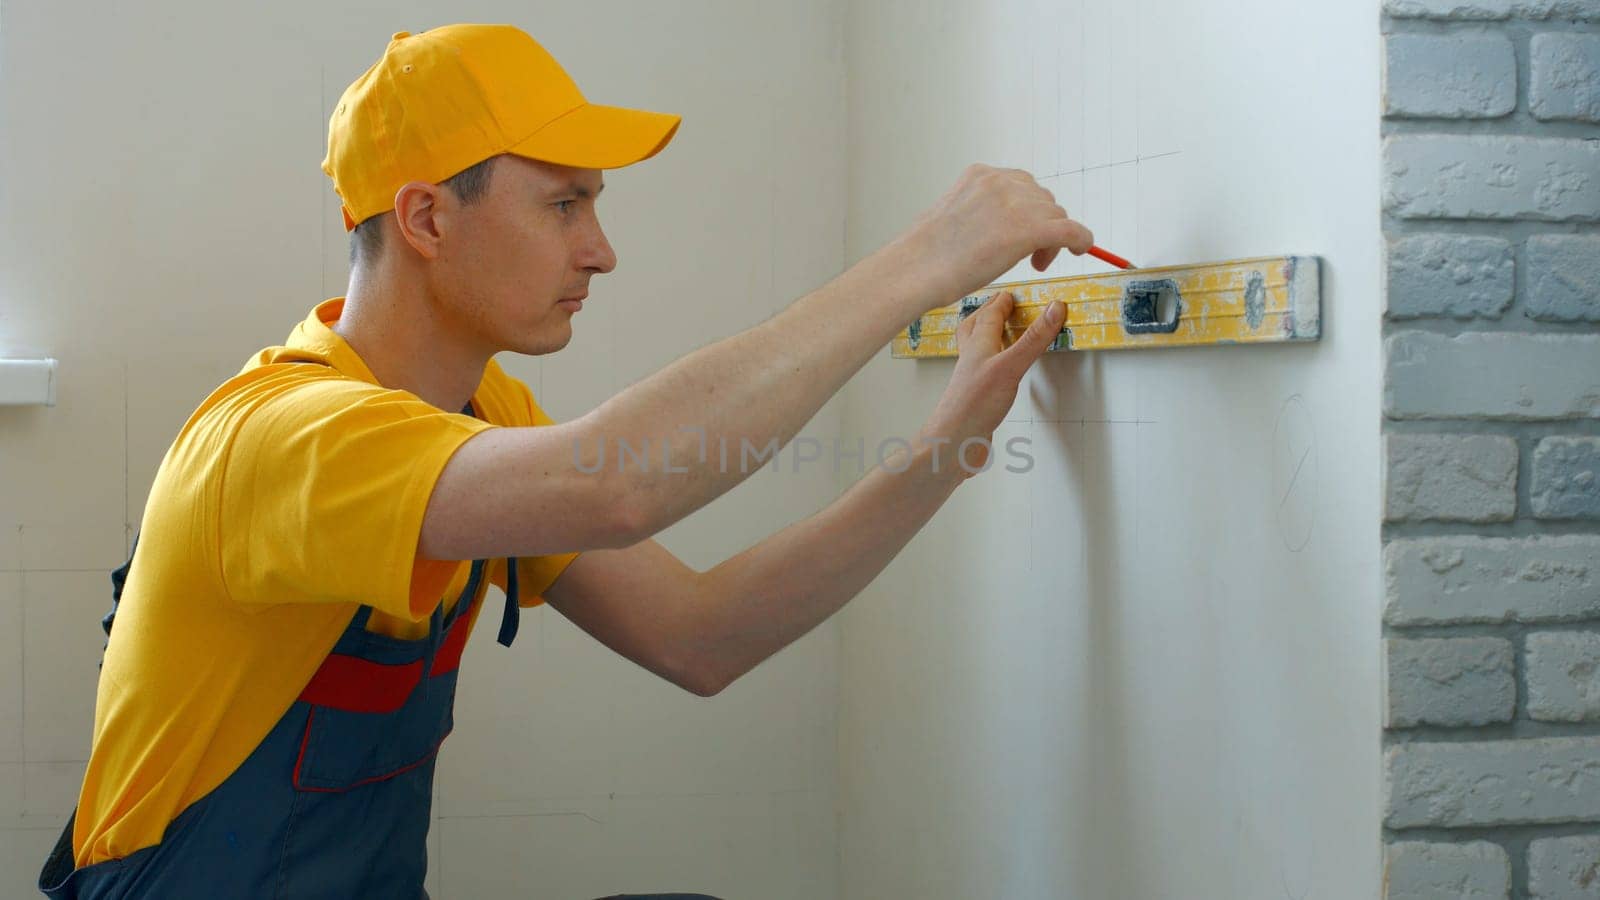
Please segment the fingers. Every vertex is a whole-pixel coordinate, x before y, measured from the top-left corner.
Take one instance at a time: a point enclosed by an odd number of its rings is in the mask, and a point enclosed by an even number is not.
[[[1064,248],[1077,256],[1088,252],[1095,239],[1090,229],[1073,219],[1052,193],[1024,169],[970,165],[938,210],[943,217],[932,220],[945,228],[933,230],[943,251],[965,266],[959,272],[963,290],[992,279],[1021,259],[1029,259],[1035,271],[1046,271]]]
[[[968,166],[963,173],[963,177],[973,179],[991,175],[999,176],[1014,180],[1033,182],[1034,178],[1031,173],[1026,170],[1015,168],[994,167],[980,163],[973,163]]]
[[[964,343],[970,335],[979,316],[975,314],[961,319],[957,328],[957,336],[958,346]]]
[[[1032,253],[1031,263],[1036,271],[1045,271],[1063,247],[1075,255],[1081,255],[1087,252],[1094,242],[1094,237],[1091,231],[1080,223],[1067,218],[1063,209],[1059,217],[1048,219],[1042,226],[1041,246]]]
[[[1000,355],[1018,378],[1042,354],[1061,332],[1065,316],[1065,305],[1059,301],[1052,301],[1035,319],[1021,337]]]
[[[1005,324],[1014,310],[1014,295],[1009,291],[1000,291],[971,318],[982,316],[984,320],[974,328],[984,336],[993,338],[998,348]]]
[[[1055,247],[1065,247],[1075,255],[1081,255],[1087,252],[1094,242],[1093,233],[1081,223],[1067,218],[1052,221],[1051,226],[1055,229],[1053,237]]]
[[[1044,231],[1030,261],[1037,271],[1044,271],[1057,256],[1061,248],[1065,248],[1075,255],[1081,255],[1087,252],[1094,242],[1094,236],[1088,228],[1070,217],[1066,209],[1057,202],[1053,194],[1033,180],[1031,176],[1020,170],[1001,170],[1008,173],[1015,172],[1025,177],[1033,189],[1032,193],[1045,205],[1039,212]]]
[[[1070,217],[1066,210],[1051,198],[1051,202],[1041,215],[1041,226],[1040,243],[1033,259],[1035,267],[1042,271],[1055,256],[1060,248],[1066,248],[1075,255],[1081,255],[1087,252],[1094,242],[1094,235],[1086,226]],[[1041,266],[1039,253],[1048,252],[1049,256]]]
[[[975,312],[963,319],[957,328],[958,352],[963,352],[969,347],[986,349],[991,355],[1000,351],[1003,345],[1004,326],[1014,309],[1014,295],[1009,291],[1000,291]]]

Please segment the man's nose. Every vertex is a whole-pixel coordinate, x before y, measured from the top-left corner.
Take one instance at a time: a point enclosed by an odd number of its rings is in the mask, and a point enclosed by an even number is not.
[[[593,273],[600,274],[609,273],[615,269],[617,262],[615,253],[598,222],[595,222],[587,234],[580,252],[579,263],[582,268]]]

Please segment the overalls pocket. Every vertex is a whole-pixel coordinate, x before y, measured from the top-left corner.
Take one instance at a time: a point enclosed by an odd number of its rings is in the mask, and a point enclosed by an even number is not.
[[[293,807],[288,813],[274,897],[418,897],[425,874],[434,767],[438,748],[453,726],[452,711],[459,659],[479,598],[484,561],[475,561],[466,589],[448,614],[436,608],[426,639],[416,641],[396,639],[366,630],[370,607],[363,607],[295,703],[305,717],[292,767]],[[349,866],[350,860],[384,860],[382,865]]]
[[[301,791],[339,792],[394,777],[430,760],[453,727],[452,703],[457,673],[420,678],[414,692],[427,696],[416,697],[392,712],[368,712],[313,705],[308,714],[304,737],[294,770],[294,786]]]
[[[396,777],[429,762],[453,727],[453,703],[460,657],[483,568],[476,562],[465,593],[447,616],[437,610],[426,640],[402,640],[366,631],[370,608],[364,606],[299,698],[309,709],[292,777],[296,790],[337,793]]]

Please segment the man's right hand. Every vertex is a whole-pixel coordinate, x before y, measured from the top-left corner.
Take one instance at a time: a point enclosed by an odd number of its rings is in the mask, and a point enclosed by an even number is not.
[[[994,168],[977,164],[968,167],[953,187],[916,221],[904,238],[943,287],[931,308],[946,305],[993,282],[1020,260],[1031,255],[1034,269],[1044,271],[1063,247],[1078,256],[1088,251],[1094,240],[1090,229],[1069,217],[1067,211],[1026,170]]]

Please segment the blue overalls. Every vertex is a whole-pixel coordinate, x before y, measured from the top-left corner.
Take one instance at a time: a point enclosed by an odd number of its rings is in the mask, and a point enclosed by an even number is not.
[[[168,827],[160,843],[121,858],[74,870],[71,818],[41,874],[39,888],[56,900],[107,900],[132,897],[171,900],[232,897],[422,898],[436,751],[450,731],[457,672],[486,563],[474,561],[465,590],[448,613],[436,606],[425,639],[400,639],[366,630],[372,607],[360,606],[331,652],[294,703],[240,767],[217,788],[182,812]],[[510,645],[518,622],[516,560],[509,560],[501,643]],[[118,571],[118,594],[126,569]]]
[[[38,887],[54,900],[118,900],[122,898],[321,897],[425,898],[426,849],[436,751],[452,728],[457,671],[485,572],[486,560],[476,560],[460,597],[447,613],[435,606],[424,639],[400,639],[366,630],[373,608],[360,605],[332,650],[295,701],[245,761],[221,785],[177,815],[157,844],[121,858],[76,869],[73,848],[74,812],[41,872]],[[507,559],[505,606],[498,641],[509,648],[516,634],[520,614],[516,559]],[[137,536],[128,562],[113,573],[113,605],[101,623],[109,637],[137,545]],[[476,415],[470,400],[460,412]]]
[[[452,729],[457,672],[485,573],[486,560],[473,561],[466,587],[448,613],[436,606],[424,639],[400,639],[366,630],[373,607],[360,606],[328,656],[278,723],[231,776],[172,820],[159,843],[123,857],[75,869],[72,816],[40,874],[39,889],[54,900],[220,900],[224,898],[428,899],[424,886],[436,750]],[[510,647],[520,620],[516,559],[508,559],[504,611],[497,640]],[[101,622],[109,636],[132,559],[113,573],[113,608]],[[646,900],[717,900],[705,894],[615,895]]]

